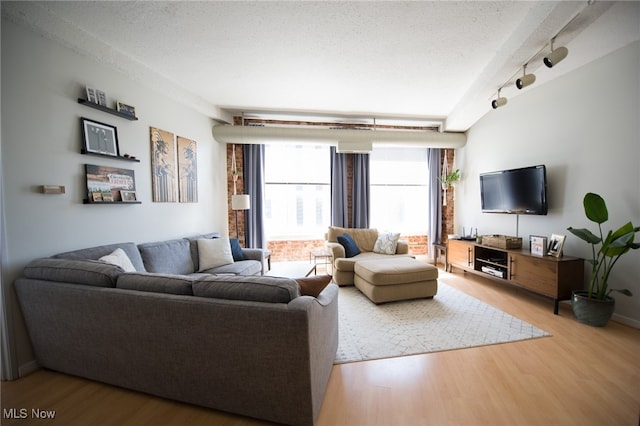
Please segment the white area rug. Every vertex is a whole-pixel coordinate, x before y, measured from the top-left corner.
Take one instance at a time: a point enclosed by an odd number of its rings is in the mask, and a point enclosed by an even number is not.
[[[432,299],[419,299],[375,305],[355,287],[341,287],[339,295],[339,344],[335,364],[359,361],[403,356],[488,345],[550,336],[550,334],[449,286],[439,281],[438,294]]]

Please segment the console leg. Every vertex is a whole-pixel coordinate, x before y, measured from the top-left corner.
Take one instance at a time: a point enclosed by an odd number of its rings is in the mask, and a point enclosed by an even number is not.
[[[559,299],[554,299],[554,314],[557,315],[558,315],[559,307]]]

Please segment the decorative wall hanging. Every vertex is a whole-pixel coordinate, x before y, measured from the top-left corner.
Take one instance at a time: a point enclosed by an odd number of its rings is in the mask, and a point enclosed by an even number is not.
[[[89,164],[85,164],[85,170],[87,187],[88,203],[96,203],[101,202],[105,203],[112,202],[127,202],[136,201],[135,196],[136,187],[135,182],[135,174],[133,170],[95,165]],[[122,200],[122,193],[134,193],[134,199]]]
[[[176,181],[177,177],[176,171],[175,148],[174,136],[173,133],[152,127],[150,127],[152,182],[152,198],[154,202],[177,202],[177,196]]]
[[[193,203],[198,202],[197,171],[197,143],[192,140],[178,136],[177,141],[178,180],[179,198],[179,202],[186,203]]]

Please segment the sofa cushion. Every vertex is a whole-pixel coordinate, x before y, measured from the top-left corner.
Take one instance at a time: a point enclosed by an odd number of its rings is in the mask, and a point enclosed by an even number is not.
[[[356,275],[370,283],[376,285],[394,285],[408,283],[437,280],[440,271],[434,266],[406,256],[393,256],[384,261],[370,260],[357,262],[354,269]]]
[[[201,271],[201,272],[209,274],[220,274],[243,275],[252,275],[261,274],[263,267],[262,262],[254,260],[245,260],[228,264]]]
[[[177,239],[164,241],[139,244],[138,247],[147,272],[181,275],[186,275],[195,272],[190,250],[189,241],[185,239]]]
[[[24,269],[23,273],[26,278],[78,284],[101,287],[115,287],[117,277],[125,271],[118,266],[95,260],[79,260],[52,258],[44,258],[31,261]]]
[[[353,239],[349,234],[344,234],[337,237],[338,241],[344,248],[346,257],[350,258],[355,256],[361,253],[359,248]]]
[[[231,249],[234,262],[235,261],[240,261],[245,260],[245,257],[241,247],[238,239],[236,238],[232,238],[228,241],[230,241]]]
[[[121,248],[128,256],[136,270],[143,273],[146,269],[138,248],[134,242],[126,242],[99,246],[77,250],[62,253],[52,256],[52,257],[56,258],[78,260],[97,260],[101,257],[110,254],[118,248]]]
[[[379,233],[378,237],[374,246],[373,252],[384,254],[396,254],[397,244],[401,233],[393,233],[387,232],[385,233]]]
[[[105,262],[114,265],[119,266],[126,272],[135,272],[136,270],[131,261],[125,252],[121,248],[117,248],[115,251],[108,255],[103,256],[99,258],[99,261]]]
[[[119,276],[116,283],[117,288],[150,292],[173,294],[180,295],[193,295],[192,286],[193,278],[177,275],[150,273],[124,273]]]
[[[220,234],[216,232],[211,233],[202,234],[186,237],[184,238],[189,242],[192,260],[194,266],[194,270],[197,271],[199,270],[199,265],[197,241],[199,239],[206,239],[219,238]]]
[[[201,239],[197,240],[198,251],[199,255],[199,272],[211,269],[220,266],[234,263],[233,255],[232,254],[229,239],[225,237],[210,239]]]
[[[198,279],[193,283],[193,292],[195,296],[225,299],[250,301],[274,303],[287,303],[300,296],[300,287],[297,282],[291,279],[287,278],[263,276],[236,276],[222,275],[220,276],[214,276]]]
[[[331,242],[338,242],[337,237],[346,233],[351,236],[361,251],[371,252],[372,251],[378,236],[378,231],[374,228],[345,228],[330,226],[327,235],[327,240]]]
[[[332,275],[318,275],[316,276],[307,277],[301,278],[296,278],[295,280],[300,287],[300,291],[301,295],[305,295],[310,296],[317,297],[332,280]]]

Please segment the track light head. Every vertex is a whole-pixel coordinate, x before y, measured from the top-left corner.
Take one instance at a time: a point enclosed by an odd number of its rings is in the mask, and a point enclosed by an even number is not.
[[[564,46],[552,50],[552,52],[544,58],[543,62],[547,67],[551,68],[556,65],[564,59],[568,54],[568,49]]]
[[[507,104],[507,98],[503,97],[499,97],[494,100],[493,100],[491,104],[493,109],[496,109],[503,106]]]
[[[534,83],[537,77],[533,74],[526,74],[516,80],[516,88],[521,89],[530,85]]]

